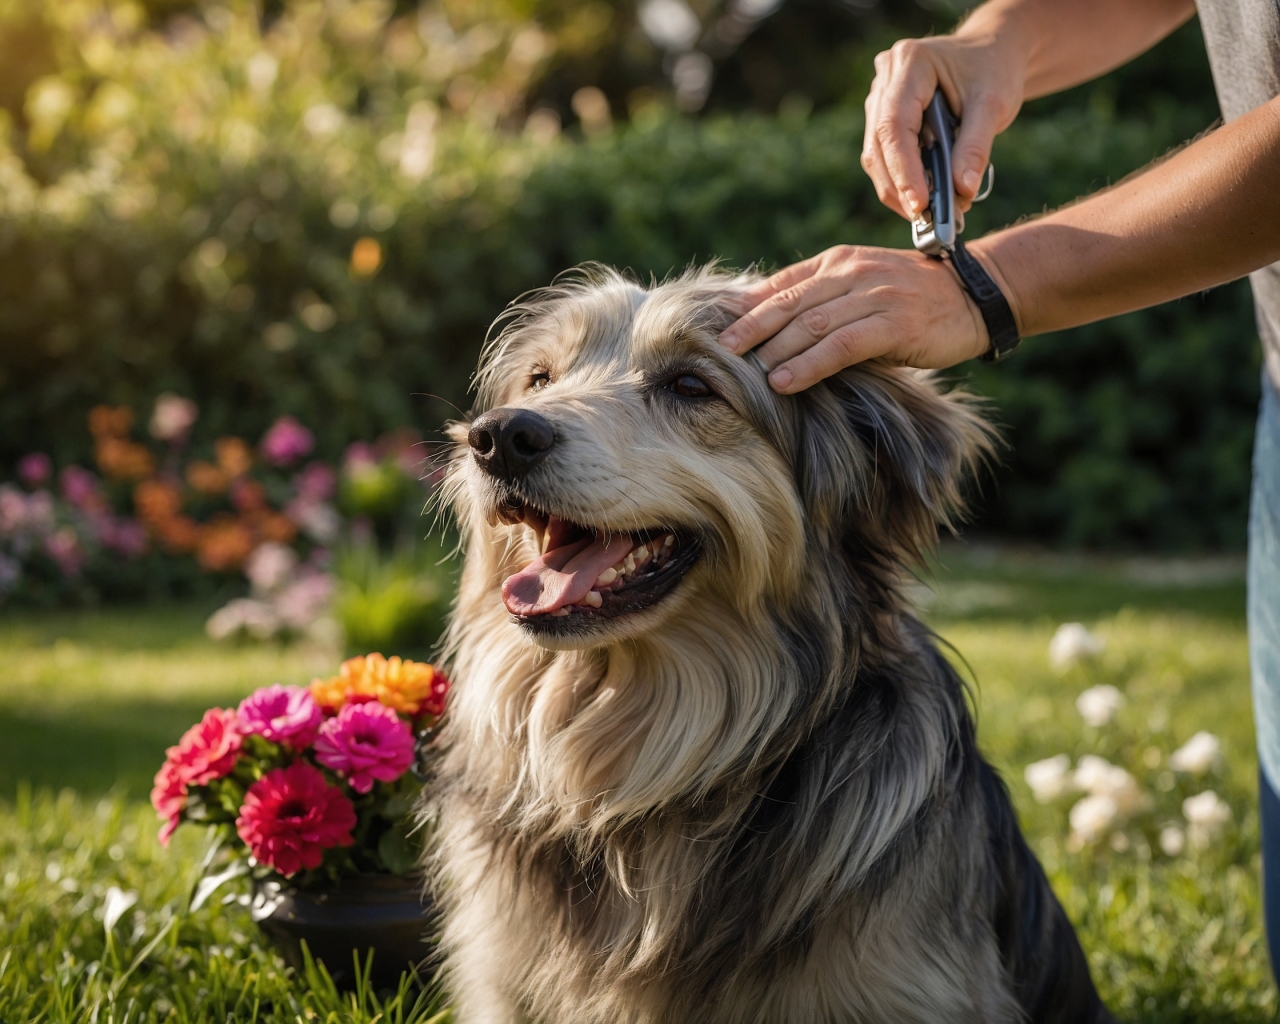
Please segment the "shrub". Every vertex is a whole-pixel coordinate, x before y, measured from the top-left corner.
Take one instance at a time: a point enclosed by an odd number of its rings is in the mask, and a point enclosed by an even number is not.
[[[661,276],[696,259],[777,266],[840,241],[906,245],[908,229],[880,207],[859,164],[862,116],[851,109],[685,120],[650,107],[628,125],[580,140],[496,133],[475,111],[453,117],[394,77],[355,89],[360,76],[328,50],[332,74],[317,79],[279,26],[262,35],[254,19],[229,13],[223,30],[199,30],[182,51],[154,44],[120,52],[111,72],[80,72],[64,85],[87,103],[81,123],[50,134],[43,156],[18,158],[39,124],[0,156],[0,467],[33,450],[50,451],[60,463],[88,455],[84,411],[102,402],[144,409],[163,390],[192,396],[204,410],[194,441],[231,433],[257,437],[278,416],[289,414],[316,430],[318,454],[333,460],[349,441],[410,425],[427,432],[467,403],[466,385],[488,325],[507,301],[590,258]],[[1027,344],[1014,360],[996,367],[962,368],[1008,426],[1010,447],[981,522],[1006,532],[1077,544],[1234,547],[1242,544],[1258,361],[1246,290],[1232,288]],[[1204,127],[1203,107],[1154,103],[1134,112],[1102,103],[1028,114],[997,142],[995,196],[972,216],[969,234],[1069,199],[1128,172]],[[264,53],[277,63],[278,79],[255,78],[245,70]],[[422,167],[402,159],[412,133],[424,152]],[[378,56],[362,51],[366,77]]]

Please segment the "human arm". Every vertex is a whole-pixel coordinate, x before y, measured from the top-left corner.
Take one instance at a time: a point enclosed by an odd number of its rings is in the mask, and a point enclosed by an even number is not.
[[[996,134],[1008,127],[1025,101],[1090,80],[1141,54],[1192,16],[1194,0],[990,0],[977,8],[951,35],[901,41],[876,57],[876,75],[868,96],[862,161],[883,204],[911,220],[927,204],[927,189],[918,147],[923,111],[939,86],[961,121],[954,162],[954,185],[962,209],[967,209],[979,185]]]
[[[1207,289],[1280,259],[1280,99],[1276,98],[1114,187],[1048,215],[986,236],[968,246],[1008,298],[1023,336],[1074,326]],[[776,391],[794,393],[852,363],[871,358],[920,367],[945,367],[981,354],[989,345],[984,325],[948,264],[909,251],[840,246],[771,276],[748,293],[743,304],[752,310],[723,333],[721,342],[737,353],[756,347]]]

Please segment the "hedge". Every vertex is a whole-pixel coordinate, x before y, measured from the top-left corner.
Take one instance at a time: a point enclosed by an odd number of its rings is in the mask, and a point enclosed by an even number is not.
[[[337,171],[332,149],[281,137],[242,165],[180,148],[141,178],[153,201],[130,205],[126,179],[52,187],[33,181],[11,151],[0,158],[0,468],[31,450],[47,450],[61,462],[89,455],[85,410],[101,402],[146,410],[163,390],[191,396],[202,408],[199,432],[256,436],[279,415],[292,414],[316,431],[321,452],[333,458],[346,442],[410,424],[429,434],[467,402],[467,383],[487,326],[508,300],[582,260],[599,260],[658,276],[705,258],[774,267],[841,241],[905,246],[909,230],[881,209],[858,163],[862,115],[854,110],[689,120],[653,110],[593,139],[532,140],[446,124],[436,132],[435,170],[426,181],[410,182],[373,154],[373,138],[348,139]],[[1238,283],[1203,296],[1026,343],[1016,357],[995,367],[966,365],[956,373],[990,398],[1010,444],[980,510],[981,527],[1055,543],[1176,549],[1240,547],[1243,543],[1251,440],[1260,362],[1247,287]],[[1205,126],[1185,109],[1171,105],[1150,115],[1119,114],[1102,106],[1022,118],[996,145],[996,194],[971,217],[970,236],[1117,179]]]

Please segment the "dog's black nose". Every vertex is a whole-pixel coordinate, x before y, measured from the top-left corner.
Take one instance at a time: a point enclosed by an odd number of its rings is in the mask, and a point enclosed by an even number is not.
[[[499,478],[512,479],[522,476],[547,454],[555,442],[553,427],[547,419],[528,409],[500,408],[481,415],[472,425],[468,438],[474,457],[483,470]]]

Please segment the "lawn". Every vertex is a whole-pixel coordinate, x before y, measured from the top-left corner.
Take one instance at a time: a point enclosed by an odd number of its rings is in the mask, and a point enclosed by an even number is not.
[[[982,746],[1008,779],[1030,838],[1081,935],[1106,1000],[1125,1020],[1269,1022],[1277,1017],[1259,906],[1256,789],[1240,566],[1237,562],[1089,560],[953,546],[916,589],[917,599],[973,683]],[[317,978],[295,979],[258,939],[246,913],[237,903],[181,913],[202,853],[198,834],[183,829],[167,852],[159,847],[145,793],[165,747],[211,703],[231,703],[262,682],[304,682],[335,664],[334,651],[263,646],[219,647],[203,639],[201,608],[6,615],[0,629],[0,894],[0,1021],[149,1021],[423,1021],[436,1009],[412,998],[342,1000]],[[1070,798],[1046,806],[1035,802],[1022,777],[1026,764],[1058,753],[1103,755],[1137,777],[1150,806],[1110,836],[1085,847],[1068,840]],[[1202,848],[1168,855],[1158,840],[1161,829],[1180,822],[1182,800],[1210,788],[1229,803],[1232,820]],[[1063,621],[1081,621],[1107,642],[1103,654],[1059,673],[1050,664],[1046,649]],[[1202,778],[1170,770],[1168,755],[1200,729],[1220,737],[1224,758]],[[1079,692],[1098,683],[1117,686],[1126,699],[1113,722],[1097,728],[1085,725],[1074,704]],[[103,929],[102,909],[110,886],[140,897],[109,934]]]

